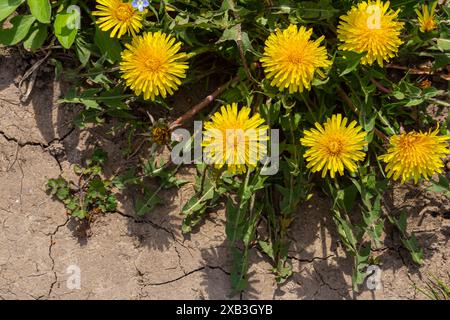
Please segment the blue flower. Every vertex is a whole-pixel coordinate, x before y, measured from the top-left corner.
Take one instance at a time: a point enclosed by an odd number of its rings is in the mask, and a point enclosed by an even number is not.
[[[144,8],[149,6],[149,1],[147,0],[133,0],[132,3],[132,7],[136,8],[137,9],[141,12],[144,11]]]

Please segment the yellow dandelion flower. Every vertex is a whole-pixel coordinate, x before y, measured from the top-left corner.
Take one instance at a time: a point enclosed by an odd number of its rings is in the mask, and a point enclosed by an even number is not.
[[[304,155],[307,162],[307,168],[311,168],[312,172],[322,171],[322,177],[325,177],[329,170],[330,175],[333,179],[337,171],[342,177],[345,168],[351,172],[355,172],[357,168],[356,162],[364,159],[365,155],[363,150],[367,143],[365,140],[367,133],[363,131],[356,121],[353,121],[347,126],[348,119],[339,114],[327,119],[326,123],[322,125],[316,122],[314,129],[304,131],[304,137],[300,140],[302,144],[308,148]]]
[[[135,36],[130,44],[126,44],[126,48],[122,53],[122,60],[120,64],[120,69],[127,85],[139,96],[142,92],[145,100],[149,99],[153,100],[158,96],[165,98],[168,94],[171,95],[176,91],[181,84],[181,79],[185,79],[188,66],[187,62],[188,54],[179,52],[182,44],[173,37],[159,31],[155,33],[145,33],[141,36]]]
[[[450,153],[447,142],[450,138],[450,136],[438,136],[438,129],[435,130],[425,133],[412,131],[412,132],[391,136],[389,143],[389,147],[386,154],[378,157],[386,163],[386,169],[388,178],[393,177],[394,181],[401,177],[401,184],[413,177],[416,184],[421,176],[428,180],[434,173],[439,173],[444,165],[442,160],[446,155]]]
[[[379,0],[373,1],[362,2],[355,6],[345,15],[340,17],[340,21],[337,32],[339,40],[343,42],[339,47],[342,50],[353,51],[359,53],[367,53],[361,60],[361,63],[371,65],[376,61],[383,67],[383,61],[387,61],[396,55],[398,48],[402,43],[400,35],[403,26],[402,22],[397,21],[397,16],[400,10],[394,11],[389,8],[389,1],[384,3]]]
[[[435,10],[437,5],[437,1],[435,1],[432,5],[430,11],[427,5],[422,5],[422,11],[421,13],[418,9],[414,9],[418,17],[420,31],[424,33],[434,30],[437,26],[437,24],[435,20]]]
[[[286,30],[278,30],[270,35],[265,44],[265,49],[261,61],[268,79],[272,79],[271,85],[277,87],[282,91],[289,88],[289,93],[302,92],[304,88],[309,90],[316,71],[319,75],[324,76],[320,69],[329,67],[332,63],[327,57],[327,52],[325,47],[320,45],[324,38],[323,36],[314,41],[310,39],[312,33],[312,29],[307,30],[304,26],[299,28],[295,25],[290,25]]]
[[[93,11],[92,14],[99,17],[96,22],[102,31],[107,31],[111,29],[110,37],[115,37],[120,38],[127,33],[133,35],[133,36],[139,32],[142,27],[142,16],[133,8],[131,3],[122,2],[121,0],[97,0],[97,4],[96,8],[99,11]]]
[[[232,174],[246,172],[247,168],[252,168],[256,167],[258,161],[262,159],[267,153],[267,145],[263,142],[268,140],[267,130],[269,126],[263,125],[264,121],[257,112],[250,117],[250,107],[243,107],[238,112],[238,106],[235,102],[230,105],[222,106],[220,111],[216,112],[212,117],[210,121],[204,124],[203,140],[202,144],[206,161],[214,165],[218,169],[226,165],[228,173]]]

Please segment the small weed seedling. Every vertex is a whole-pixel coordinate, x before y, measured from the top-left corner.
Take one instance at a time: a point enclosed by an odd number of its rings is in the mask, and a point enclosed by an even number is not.
[[[53,196],[64,204],[68,215],[80,219],[87,219],[90,221],[93,215],[101,213],[112,212],[116,210],[117,204],[117,200],[113,191],[114,185],[112,181],[102,177],[102,168],[107,158],[106,153],[100,149],[96,149],[93,154],[92,158],[87,160],[85,167],[75,166],[73,171],[79,176],[78,183],[68,181],[62,177],[55,179],[50,179],[47,184],[47,192]]]

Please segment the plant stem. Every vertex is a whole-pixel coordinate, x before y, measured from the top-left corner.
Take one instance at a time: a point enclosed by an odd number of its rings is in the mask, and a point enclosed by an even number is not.
[[[337,93],[342,100],[349,106],[351,110],[357,114],[359,117],[360,113],[359,110],[355,107],[352,101],[341,87],[338,87],[337,89]],[[385,134],[376,128],[374,128],[374,132],[381,140],[385,142],[389,140]]]
[[[384,87],[382,84],[373,78],[370,78],[370,81],[381,91],[387,94],[388,94],[392,93],[392,89]]]

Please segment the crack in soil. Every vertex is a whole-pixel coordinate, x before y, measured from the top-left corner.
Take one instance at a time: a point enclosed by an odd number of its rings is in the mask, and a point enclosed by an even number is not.
[[[20,206],[20,213],[24,212],[22,211],[23,203],[22,199],[23,191],[23,186],[24,174],[22,166],[20,161],[19,159],[18,165],[21,173],[20,184],[20,192],[19,196]]]
[[[20,147],[31,146],[39,146],[44,149],[46,149],[52,145],[53,144],[58,142],[62,142],[77,128],[73,127],[69,129],[67,133],[62,136],[58,138],[53,139],[47,143],[37,142],[33,142],[27,141],[23,142],[14,137],[11,137],[7,135],[4,131],[0,130],[0,135],[2,135],[6,140],[10,142],[14,142],[20,146]]]
[[[48,254],[50,259],[52,263],[52,267],[51,271],[53,272],[54,277],[54,281],[51,283],[47,297],[50,298],[54,285],[57,283],[58,279],[57,274],[55,270],[55,261],[52,255],[52,251],[54,243],[53,238],[59,230],[62,227],[66,226],[70,219],[71,218],[67,218],[65,222],[62,224],[57,226],[53,233],[50,234],[50,242]]]
[[[180,268],[184,274],[186,274],[186,270],[184,268],[182,263],[182,259],[179,251],[175,243],[174,248],[175,252],[177,253],[178,259],[178,263]]]
[[[176,244],[180,245],[187,250],[188,250],[191,255],[189,248],[188,248],[181,242],[177,239],[173,232],[166,228],[148,219],[148,218],[144,220],[144,219],[140,220],[137,218],[133,216],[124,213],[120,211],[116,210],[116,213],[124,217],[132,220],[136,223],[145,223],[149,224],[156,229],[161,230],[167,233],[171,236],[173,241],[175,242],[174,247],[174,249],[177,254],[179,267],[184,274],[184,275],[188,275],[189,273],[190,272],[186,272],[185,268],[183,266],[182,262],[182,258],[178,248]]]
[[[181,242],[175,236],[173,232],[166,228],[154,222],[147,218],[144,220],[145,219],[140,219],[134,216],[126,214],[118,210],[114,211],[120,215],[126,218],[133,220],[134,223],[150,224],[153,228],[164,231],[165,232],[169,234],[175,242],[179,244],[183,247],[189,251],[189,248],[188,248]]]
[[[180,280],[197,272],[202,271],[207,269],[207,268],[215,270],[217,269],[229,276],[230,274],[229,272],[225,271],[222,267],[218,266],[212,266],[206,265],[190,271],[181,276],[177,277],[177,278],[157,283],[147,283],[143,284],[143,287],[150,286],[159,286],[169,284]]]
[[[181,276],[167,281],[156,283],[148,283],[144,284],[144,288],[146,286],[158,286],[172,283],[180,280],[194,273],[205,270],[206,268],[207,267],[203,266],[188,272]]]
[[[347,297],[341,293],[340,288],[335,288],[332,286],[327,282],[325,280],[323,276],[313,264],[313,269],[314,269],[317,276],[321,283],[321,285],[317,291],[315,292],[314,297],[316,297],[319,293],[321,288],[324,286],[328,287],[331,290],[335,292],[340,296],[345,299]]]
[[[48,149],[54,144],[63,142],[71,133],[73,133],[76,128],[74,127],[61,137],[52,139],[48,144],[37,142],[22,142],[16,138],[8,136],[6,133],[0,130],[0,135],[4,137],[7,141],[11,142],[16,143],[18,147],[16,151],[15,159],[14,159],[12,164],[8,166],[8,171],[13,167],[17,160],[18,154],[21,148],[28,146],[37,146],[43,149],[43,151],[48,153],[54,158],[58,165],[61,173],[63,170],[61,163],[57,156],[53,155]]]

